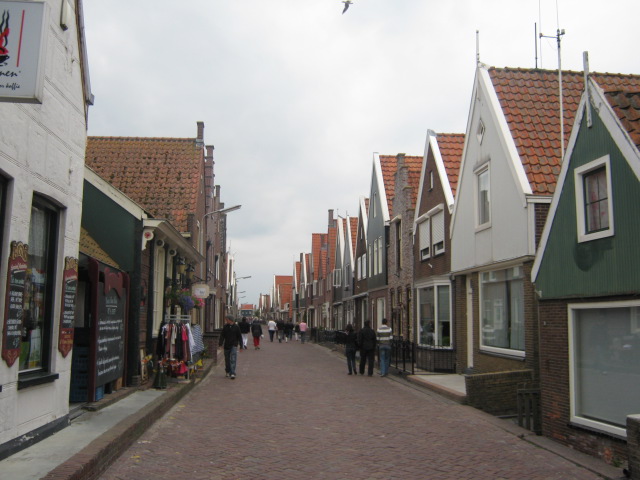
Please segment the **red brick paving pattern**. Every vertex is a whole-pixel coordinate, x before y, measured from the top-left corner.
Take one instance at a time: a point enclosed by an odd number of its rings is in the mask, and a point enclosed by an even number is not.
[[[474,479],[588,480],[600,477],[547,451],[534,446],[492,424],[483,413],[398,381],[377,377],[347,376],[346,361],[323,347],[312,344],[266,342],[260,351],[248,350],[240,352],[237,380],[226,379],[219,365],[187,396],[143,435],[101,478],[105,480],[182,479],[306,479]]]

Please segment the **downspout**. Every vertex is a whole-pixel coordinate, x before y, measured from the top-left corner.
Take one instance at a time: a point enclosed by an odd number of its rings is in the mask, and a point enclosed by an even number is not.
[[[154,241],[152,241],[149,253],[149,272],[147,296],[147,304],[146,353],[147,355],[155,353],[155,349],[153,343],[153,326],[155,302],[155,252],[156,246]]]
[[[127,358],[126,381],[128,386],[136,386],[140,384],[140,361],[139,357],[140,341],[140,318],[142,255],[141,252],[141,240],[143,237],[143,230],[142,221],[137,221],[134,232],[133,245],[134,256],[133,261],[133,268],[130,277],[129,327],[128,329],[129,335],[127,346]]]

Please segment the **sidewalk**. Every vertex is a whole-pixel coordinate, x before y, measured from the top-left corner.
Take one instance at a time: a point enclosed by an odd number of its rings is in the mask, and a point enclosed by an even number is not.
[[[92,478],[114,461],[149,427],[194,387],[214,366],[209,360],[194,380],[188,383],[169,383],[166,390],[126,388],[105,397],[103,401],[88,406],[96,411],[89,410],[72,420],[69,426],[49,437],[1,461],[0,466],[1,477],[6,479],[33,480],[43,479],[58,480],[82,480]]]

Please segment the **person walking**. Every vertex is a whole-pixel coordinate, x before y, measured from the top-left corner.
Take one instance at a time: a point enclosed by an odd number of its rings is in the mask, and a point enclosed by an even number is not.
[[[300,336],[300,329],[299,322],[296,322],[294,328],[294,332],[295,340],[298,341]]]
[[[292,334],[294,326],[291,320],[286,321],[284,327],[284,332],[285,342],[287,342],[292,339]]]
[[[348,371],[348,375],[357,374],[356,363],[357,337],[351,324],[347,324],[346,328],[345,349],[345,353],[347,361]]]
[[[277,326],[277,328],[278,342],[281,343],[284,338],[284,328],[285,324],[284,320],[281,319],[276,322]]]
[[[379,352],[380,372],[380,376],[385,377],[388,373],[391,358],[392,340],[392,329],[388,325],[387,319],[382,319],[382,323],[376,332]]]
[[[236,376],[236,369],[238,346],[242,345],[242,338],[240,330],[232,315],[225,315],[225,324],[220,335],[219,343],[219,347],[224,347],[225,368],[226,376],[234,380]]]
[[[242,319],[239,325],[240,330],[242,338],[242,348],[247,350],[248,336],[251,329],[251,324],[248,322],[246,317],[242,317]]]
[[[364,326],[360,331],[358,335],[358,345],[360,349],[361,358],[360,360],[359,371],[363,376],[368,362],[368,376],[372,376],[374,367],[376,342],[376,332],[371,327],[371,322],[368,320],[364,322]]]
[[[270,319],[268,323],[268,331],[269,333],[270,341],[273,342],[274,336],[277,329],[277,325],[275,321],[272,319]]]
[[[301,339],[301,343],[305,344],[306,335],[308,327],[306,322],[303,320],[304,321],[300,322],[299,327]]]
[[[260,349],[260,339],[262,338],[263,334],[262,326],[258,318],[255,318],[251,325],[251,331],[253,339],[254,346],[255,350]]]

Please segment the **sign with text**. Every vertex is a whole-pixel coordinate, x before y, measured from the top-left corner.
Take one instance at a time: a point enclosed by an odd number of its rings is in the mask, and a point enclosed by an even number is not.
[[[98,291],[98,305],[96,359],[96,386],[103,385],[121,377],[124,372],[125,346],[125,320],[128,292],[125,282],[126,274],[104,266],[104,286]]]
[[[29,1],[0,1],[0,101],[8,102],[41,103],[42,97],[45,54],[44,56],[46,14],[45,3]]]
[[[63,274],[63,286],[58,349],[65,358],[71,350],[73,346],[73,341],[75,317],[75,310],[78,276],[78,259],[71,257],[65,257],[65,268]]]
[[[22,243],[13,241],[11,245],[8,268],[4,323],[2,345],[2,357],[6,362],[9,367],[11,367],[20,354],[22,338],[23,323],[24,311],[23,307],[28,255],[28,246]]]

